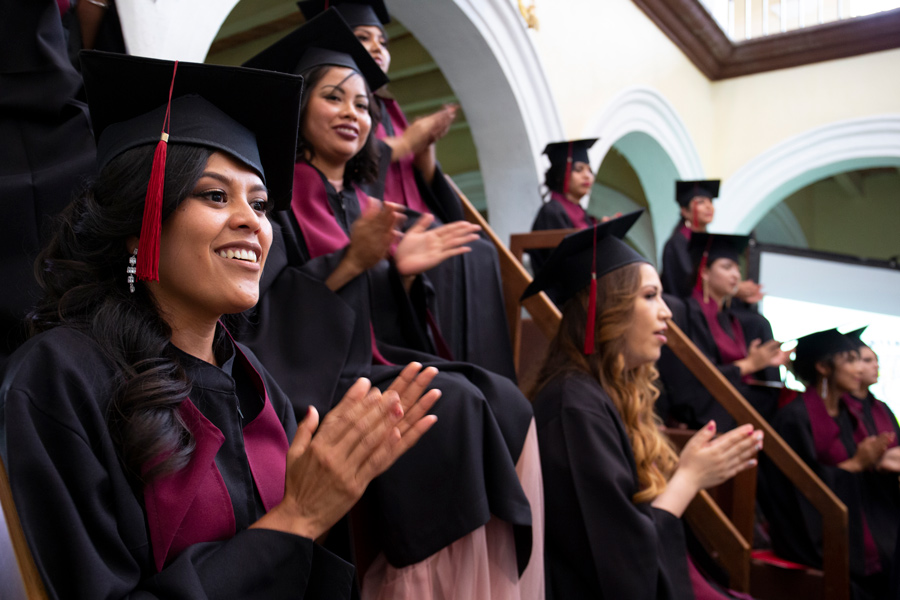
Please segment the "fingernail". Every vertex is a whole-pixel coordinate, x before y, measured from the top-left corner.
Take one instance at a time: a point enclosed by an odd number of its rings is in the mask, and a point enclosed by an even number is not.
[[[715,423],[715,421],[710,421],[708,425],[707,426],[707,430],[712,431],[714,431],[716,426]]]
[[[763,431],[759,430],[757,430],[756,433],[756,439],[762,441],[764,436],[764,435]]]
[[[755,467],[757,464],[757,459],[751,459],[748,461],[748,465],[751,467]]]
[[[761,451],[763,447],[763,446],[762,442],[759,442],[756,446],[757,451]]]

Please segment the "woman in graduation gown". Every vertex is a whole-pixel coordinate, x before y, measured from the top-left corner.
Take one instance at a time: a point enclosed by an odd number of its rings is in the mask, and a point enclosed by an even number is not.
[[[440,329],[447,356],[492,370],[515,381],[516,375],[506,316],[497,252],[491,240],[481,236],[468,243],[470,252],[443,261],[428,271],[421,281],[422,290],[427,297],[435,328]],[[436,160],[435,143],[447,133],[456,113],[457,105],[447,105],[437,112],[409,123],[399,104],[383,86],[372,90],[376,117],[374,127],[379,157],[378,177],[374,181],[361,183],[360,187],[370,196],[405,207],[411,222],[423,214],[433,214],[437,226],[465,219],[460,198],[445,176]],[[304,0],[297,4],[307,19],[313,18],[330,6],[341,15],[384,74],[389,70],[391,58],[385,26],[391,21],[383,0],[326,1],[322,0]]]
[[[713,201],[719,194],[720,180],[676,181],[676,200],[679,205],[681,220],[664,246],[661,277],[665,292],[683,298],[689,298],[693,292],[695,281],[695,266],[692,260],[689,244],[695,232],[706,232],[714,217],[715,211]],[[761,286],[751,280],[741,280],[734,295],[743,310],[748,310],[750,305],[759,301],[762,297]]]
[[[530,405],[509,379],[469,364],[444,361],[406,342],[421,318],[413,305],[417,274],[443,257],[457,252],[473,230],[469,224],[451,224],[427,230],[427,215],[395,242],[393,227],[397,217],[392,207],[370,199],[357,186],[370,171],[370,91],[385,76],[334,11],[327,11],[248,62],[248,66],[298,72],[306,79],[291,210],[279,216],[281,265],[264,284],[260,302],[250,321],[253,325],[243,338],[263,358],[283,387],[301,397],[310,384],[339,393],[356,377],[367,376],[377,385],[395,378],[398,364],[413,359],[440,367],[435,383],[444,396],[435,410],[441,422],[424,444],[370,485],[353,528],[371,547],[373,558],[357,554],[364,598],[457,598],[541,597],[542,588],[540,479],[536,440]],[[334,295],[317,299],[299,296],[307,276],[326,283]],[[316,338],[324,320],[335,321],[326,344]],[[306,352],[320,355],[312,364],[296,360]]]
[[[585,211],[580,202],[582,198],[590,193],[594,180],[594,174],[589,163],[588,150],[597,140],[597,138],[547,144],[543,152],[549,158],[551,165],[545,174],[544,184],[548,191],[549,196],[543,203],[532,225],[532,231],[559,229],[584,229],[596,224],[596,219]],[[533,272],[537,273],[549,257],[550,250],[533,250],[529,252],[531,260]]]
[[[773,339],[770,325],[764,317],[754,312],[731,310],[731,301],[741,281],[739,258],[750,239],[746,236],[700,233],[693,233],[689,247],[697,283],[685,305],[688,321],[686,332],[696,345],[765,419],[772,420],[777,409],[778,389],[763,384],[781,382],[777,367],[787,362],[789,354],[781,350],[779,342]],[[698,428],[713,418],[724,432],[734,426],[734,420],[691,373],[680,372],[677,381],[668,380],[663,383],[668,393],[670,416],[692,428]]]
[[[99,53],[84,54],[83,71],[98,148],[99,176],[63,213],[58,230],[42,256],[39,276],[45,295],[29,319],[36,333],[11,359],[0,390],[0,440],[19,517],[50,598],[351,598],[353,567],[314,543],[355,503],[372,477],[381,472],[433,424],[434,417],[423,417],[438,393],[418,397],[432,376],[413,365],[395,389],[383,395],[360,380],[318,428],[318,413],[311,407],[298,427],[290,402],[251,352],[233,341],[218,320],[222,314],[243,310],[257,302],[259,278],[272,244],[266,209],[290,198],[294,133],[266,126],[263,114],[296,123],[301,79],[283,75]]]
[[[533,390],[545,488],[547,597],[551,599],[623,598],[636,599],[682,599],[694,597],[680,518],[698,490],[718,484],[753,464],[763,436],[747,425],[715,438],[715,422],[711,422],[688,442],[679,458],[661,432],[652,407],[657,396],[655,363],[665,342],[666,320],[672,315],[661,297],[661,286],[654,268],[620,239],[641,213],[637,212],[602,224],[593,229],[568,236],[558,247],[523,297],[546,290],[562,308],[563,318]]]
[[[846,505],[848,510],[850,571],[854,598],[886,598],[900,516],[900,491],[898,487],[900,448],[897,444],[899,431],[895,417],[884,403],[866,404],[851,396],[860,386],[861,370],[857,342],[832,328],[799,338],[793,365],[794,373],[808,386],[803,394],[780,410],[772,424],[776,431]],[[763,462],[763,471],[769,483],[762,498],[769,521],[773,548],[779,556],[813,566],[822,565],[822,519],[808,502],[767,460]]]

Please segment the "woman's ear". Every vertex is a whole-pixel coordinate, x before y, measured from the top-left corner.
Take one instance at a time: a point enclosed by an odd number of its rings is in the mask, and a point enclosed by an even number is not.
[[[686,221],[690,221],[692,217],[691,212],[689,207],[681,207],[680,212],[682,219]]]
[[[816,371],[820,376],[825,377],[830,376],[832,368],[825,362],[821,361],[815,364]]]
[[[139,236],[129,236],[126,240],[126,249],[128,254],[133,254],[138,247],[139,243]]]

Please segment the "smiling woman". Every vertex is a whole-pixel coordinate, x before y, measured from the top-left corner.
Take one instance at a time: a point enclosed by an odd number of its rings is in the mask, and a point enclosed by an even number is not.
[[[89,52],[82,63],[97,143],[100,174],[65,211],[53,239],[40,258],[43,300],[29,318],[35,335],[11,358],[0,396],[0,438],[14,498],[36,564],[51,598],[119,598],[133,596],[167,598],[350,598],[353,567],[314,543],[355,504],[372,478],[385,470],[436,422],[426,414],[440,394],[435,390],[423,394],[437,371],[410,364],[384,394],[362,379],[354,383],[319,426],[318,412],[311,406],[298,426],[290,401],[251,352],[233,341],[219,320],[223,314],[244,311],[258,302],[260,278],[272,244],[268,204],[283,206],[290,193],[301,79],[293,76]],[[266,127],[269,115],[294,128]]]

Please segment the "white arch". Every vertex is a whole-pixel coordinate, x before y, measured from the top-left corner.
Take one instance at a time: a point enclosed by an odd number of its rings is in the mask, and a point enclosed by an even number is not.
[[[450,2],[424,2],[420,0],[386,0],[389,11],[410,30],[433,57],[457,96],[470,124],[483,177],[491,225],[502,240],[507,241],[510,233],[528,231],[539,205],[538,188],[541,180],[539,154],[546,142],[563,139],[564,135],[556,106],[536,50],[522,19],[514,5],[507,0],[454,0]]]
[[[649,204],[656,249],[658,257],[678,217],[677,205],[674,201],[674,180],[679,179],[703,179],[703,167],[698,153],[688,130],[672,105],[656,90],[646,87],[632,87],[620,92],[584,129],[584,137],[600,137],[590,152],[593,165],[599,163],[613,145],[626,157],[639,178]]]
[[[836,122],[810,130],[776,145],[751,160],[724,183],[716,208],[715,229],[724,232],[747,233],[773,208],[786,197],[813,182],[845,171],[865,168],[889,166],[900,167],[900,114],[886,114]]]

